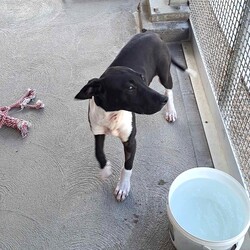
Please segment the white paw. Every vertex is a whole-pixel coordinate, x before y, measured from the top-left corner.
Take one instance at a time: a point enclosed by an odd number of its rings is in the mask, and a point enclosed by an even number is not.
[[[128,196],[130,189],[130,179],[132,172],[132,170],[127,170],[123,168],[122,168],[119,181],[118,182],[117,186],[115,190],[114,194],[116,197],[117,201],[124,201],[127,196]]]
[[[176,108],[170,108],[172,109],[167,108],[165,116],[165,119],[169,122],[175,122],[177,118],[177,113],[175,109]]]
[[[101,169],[100,173],[100,177],[104,182],[112,173],[112,171],[111,164],[108,160],[104,168],[102,169]]]
[[[168,101],[166,105],[166,112],[165,119],[169,122],[175,122],[175,121],[177,118],[177,113],[175,109],[173,98],[173,91],[170,89],[166,89],[166,96],[168,97]]]

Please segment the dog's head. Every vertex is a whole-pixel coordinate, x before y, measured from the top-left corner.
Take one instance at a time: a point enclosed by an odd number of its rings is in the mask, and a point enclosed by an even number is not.
[[[94,96],[95,103],[106,111],[112,111],[125,110],[133,112],[140,114],[152,114],[158,112],[165,105],[167,101],[167,97],[160,94],[147,86],[145,82],[144,77],[140,74],[131,69],[126,67],[117,66],[108,68],[104,73],[99,79],[95,78],[89,81],[74,98],[82,100],[86,99],[90,99]]]

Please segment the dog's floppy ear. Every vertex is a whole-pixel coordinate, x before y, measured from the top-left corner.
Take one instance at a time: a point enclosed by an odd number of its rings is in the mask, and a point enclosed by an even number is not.
[[[86,99],[90,99],[93,97],[91,96],[96,96],[100,94],[102,90],[101,82],[100,79],[96,78],[92,79],[81,89],[81,90],[75,97],[75,99],[85,100]]]

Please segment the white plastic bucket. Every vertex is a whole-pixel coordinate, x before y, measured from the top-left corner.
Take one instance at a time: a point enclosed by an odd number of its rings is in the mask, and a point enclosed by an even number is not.
[[[170,223],[170,235],[173,243],[178,250],[235,250],[239,250],[250,225],[250,202],[245,190],[233,177],[221,171],[211,168],[200,167],[191,169],[184,172],[175,179],[170,188],[168,198],[167,211]]]

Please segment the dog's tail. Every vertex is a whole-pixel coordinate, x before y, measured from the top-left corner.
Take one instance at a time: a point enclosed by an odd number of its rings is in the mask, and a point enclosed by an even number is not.
[[[186,72],[187,73],[191,76],[193,77],[197,77],[197,72],[195,70],[188,68],[185,67],[181,65],[176,61],[174,60],[176,59],[171,58],[171,63],[181,70],[182,71]]]

